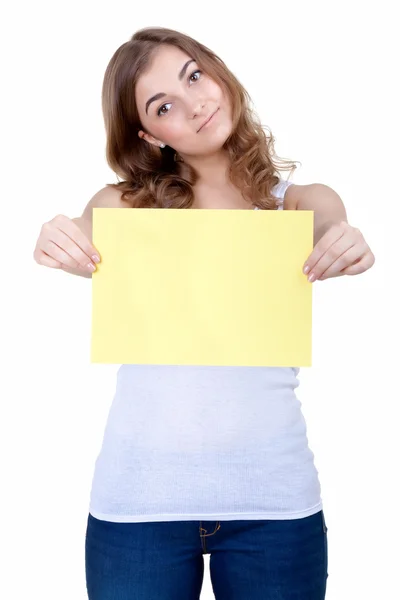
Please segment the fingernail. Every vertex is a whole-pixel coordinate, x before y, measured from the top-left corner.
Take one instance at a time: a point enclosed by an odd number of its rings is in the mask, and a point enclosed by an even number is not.
[[[315,274],[313,273],[311,273],[308,278],[309,283],[310,282],[314,281],[315,277]]]
[[[306,274],[310,269],[311,268],[307,265],[303,268],[303,272]]]
[[[89,271],[90,269],[93,273],[96,269],[95,265],[91,264],[93,263],[89,263],[88,265]]]
[[[92,260],[96,263],[99,263],[100,261],[100,257],[96,254],[92,256]]]

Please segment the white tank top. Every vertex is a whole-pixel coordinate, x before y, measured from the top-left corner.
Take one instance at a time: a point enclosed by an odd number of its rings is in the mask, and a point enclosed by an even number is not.
[[[116,522],[170,521],[185,520],[292,519],[309,516],[322,509],[318,472],[314,464],[314,454],[308,446],[306,425],[295,390],[298,386],[299,367],[236,367],[145,365],[123,364],[118,371],[115,395],[109,412],[101,449],[96,461],[92,485],[89,511],[95,518]],[[281,181],[272,190],[282,210],[284,194],[290,182]]]

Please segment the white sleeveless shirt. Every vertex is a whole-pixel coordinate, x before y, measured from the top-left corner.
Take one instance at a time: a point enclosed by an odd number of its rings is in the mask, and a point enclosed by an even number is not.
[[[92,483],[89,512],[98,519],[119,522],[169,521],[188,520],[292,519],[305,517],[322,510],[318,472],[314,464],[314,455],[308,446],[306,426],[295,390],[298,386],[299,367],[237,367],[144,365],[122,364],[118,370],[116,390],[109,413],[101,449],[97,458]],[[281,181],[272,190],[282,210],[284,195],[290,182]]]

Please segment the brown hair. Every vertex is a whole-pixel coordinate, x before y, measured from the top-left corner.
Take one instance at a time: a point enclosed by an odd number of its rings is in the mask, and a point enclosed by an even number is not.
[[[196,171],[185,163],[175,160],[175,151],[168,146],[162,149],[141,141],[137,132],[142,129],[135,101],[135,83],[149,65],[155,50],[162,44],[174,45],[190,55],[202,70],[225,90],[232,104],[233,130],[223,147],[228,153],[230,160],[229,178],[249,200],[261,208],[276,209],[276,201],[271,194],[272,187],[280,181],[278,166],[284,171],[295,171],[296,163],[280,159],[273,161],[275,140],[272,133],[268,138],[257,116],[250,107],[251,99],[246,90],[218,56],[205,46],[185,34],[169,29],[158,27],[140,29],[129,40],[117,49],[106,68],[102,90],[102,107],[106,133],[106,157],[108,165],[122,180],[115,184],[106,184],[122,191],[121,198],[134,207],[189,208],[194,200],[193,186],[197,179]]]

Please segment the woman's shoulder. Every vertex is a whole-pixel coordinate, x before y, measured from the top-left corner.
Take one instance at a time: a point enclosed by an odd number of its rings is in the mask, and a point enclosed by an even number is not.
[[[122,190],[107,184],[107,185],[95,193],[88,203],[86,207],[97,208],[126,208],[128,205],[127,201],[122,200]]]
[[[109,185],[106,185],[94,194],[90,199],[83,211],[81,218],[87,221],[92,221],[92,214],[93,208],[129,208],[129,203],[122,199],[122,191]]]
[[[304,193],[305,189],[310,186],[291,183],[289,184],[284,192],[283,200],[284,202],[284,210],[297,210],[298,204],[300,199]]]

